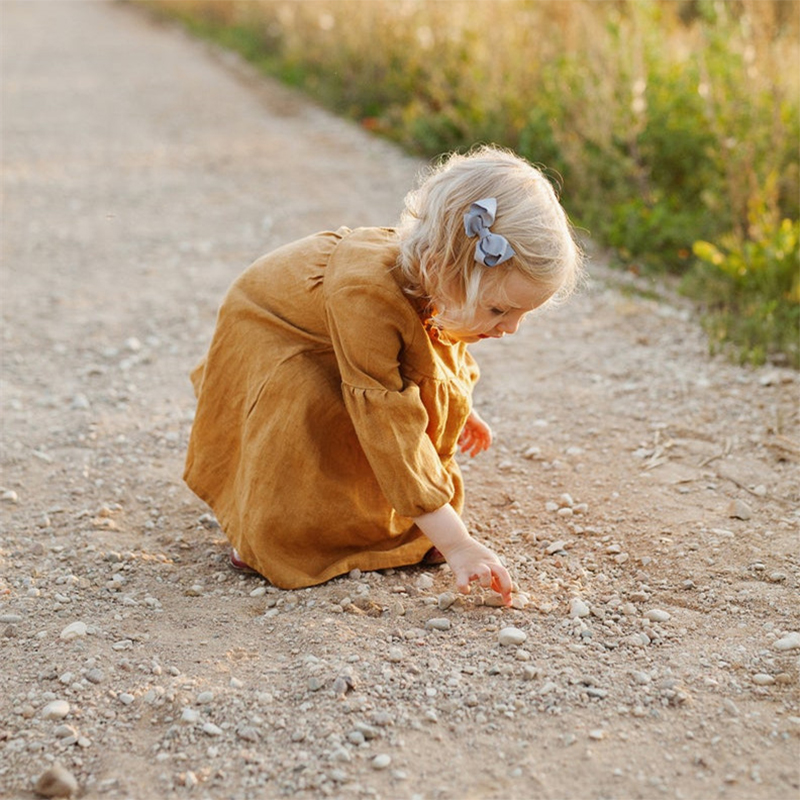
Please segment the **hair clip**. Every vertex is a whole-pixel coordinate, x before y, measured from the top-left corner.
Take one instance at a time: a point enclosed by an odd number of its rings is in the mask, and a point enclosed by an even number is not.
[[[469,210],[464,216],[465,229],[467,236],[471,238],[477,236],[479,240],[475,250],[475,260],[487,267],[493,267],[503,263],[513,257],[515,253],[506,238],[500,234],[492,233],[489,226],[494,223],[497,209],[497,198],[485,198],[472,204]]]

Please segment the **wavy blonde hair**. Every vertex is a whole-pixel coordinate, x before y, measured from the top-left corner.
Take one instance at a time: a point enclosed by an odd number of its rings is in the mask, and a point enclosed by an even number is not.
[[[409,295],[427,300],[436,307],[435,325],[470,325],[481,298],[488,291],[500,292],[506,276],[513,270],[553,293],[549,303],[564,299],[572,293],[582,276],[582,255],[573,235],[571,226],[551,183],[540,170],[512,152],[485,144],[465,155],[450,154],[421,174],[419,186],[405,197],[405,207],[398,229],[400,240],[399,268],[403,274]],[[491,230],[506,237],[516,255],[498,267],[488,268],[474,259],[478,238],[466,236],[463,217],[473,203],[487,197],[497,198],[497,214]]]

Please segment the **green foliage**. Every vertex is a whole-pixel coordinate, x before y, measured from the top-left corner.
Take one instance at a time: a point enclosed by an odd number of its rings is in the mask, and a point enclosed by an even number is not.
[[[725,337],[748,328],[749,352],[770,356],[776,349],[793,348],[792,311],[779,276],[788,268],[775,254],[784,219],[798,220],[800,197],[800,0],[503,0],[336,0],[157,0],[155,11],[180,17],[196,31],[234,49],[266,71],[302,89],[326,105],[425,157],[487,141],[507,146],[562,178],[565,205],[573,219],[601,245],[613,248],[621,260],[642,269],[686,275],[685,286],[699,292]],[[708,259],[709,249],[696,241],[711,243],[727,265],[743,259],[749,267],[736,278]]]
[[[684,290],[693,296],[703,298],[707,305],[706,325],[713,348],[729,343],[735,347],[741,361],[759,364],[780,352],[794,368],[800,368],[800,223],[784,219],[777,225],[761,220],[754,228],[749,239],[742,240],[730,235],[722,237],[718,245],[704,240],[695,242],[693,250],[698,260],[693,270],[684,280]]]

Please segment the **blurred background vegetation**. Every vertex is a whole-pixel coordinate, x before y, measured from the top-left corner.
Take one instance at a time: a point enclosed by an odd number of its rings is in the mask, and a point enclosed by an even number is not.
[[[564,203],[575,223],[589,232],[594,245],[609,249],[618,266],[676,284],[701,307],[712,350],[723,348],[744,362],[800,364],[800,174],[800,0],[303,0],[143,0],[154,12],[181,20],[190,30],[238,52],[269,74],[302,89],[324,105],[399,143],[415,154],[429,157],[482,142],[499,143],[544,166],[564,188]]]

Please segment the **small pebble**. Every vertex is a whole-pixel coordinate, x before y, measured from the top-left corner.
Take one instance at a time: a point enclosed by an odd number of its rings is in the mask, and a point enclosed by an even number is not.
[[[527,608],[530,604],[530,599],[528,595],[524,593],[520,592],[512,595],[512,600],[511,607],[514,609],[521,610]]]
[[[390,755],[386,754],[378,754],[372,759],[371,764],[372,768],[376,770],[382,770],[387,768],[391,764],[392,760]]]
[[[570,605],[570,609],[569,616],[572,618],[581,618],[589,616],[591,612],[587,604],[579,598],[572,598]]]
[[[422,590],[426,590],[432,588],[434,584],[434,580],[429,574],[424,574],[420,575],[415,584],[418,589]]]
[[[207,704],[212,702],[214,698],[213,692],[209,691],[203,691],[198,694],[196,700],[197,704]]]
[[[213,723],[209,722],[205,722],[202,727],[203,732],[210,736],[218,736],[222,734],[222,729]]]
[[[451,621],[447,618],[434,618],[428,620],[425,625],[425,628],[430,630],[447,631],[451,629]]]
[[[775,684],[775,678],[769,674],[761,673],[753,675],[753,681],[756,685],[763,686],[767,686]]]
[[[200,716],[198,711],[192,708],[184,707],[184,708],[181,714],[181,721],[187,724],[194,724],[198,721]]]
[[[81,637],[86,636],[87,632],[87,625],[81,621],[76,621],[66,626],[61,632],[59,638],[63,640],[68,641]]]
[[[644,614],[645,618],[651,621],[658,622],[664,622],[668,621],[672,617],[669,613],[663,610],[659,609],[651,609]]]
[[[362,744],[366,741],[366,737],[360,731],[355,730],[348,732],[347,738],[350,743],[358,746]]]
[[[85,675],[86,680],[93,684],[97,684],[101,683],[104,679],[104,674],[102,670],[98,668],[93,668],[88,671]]]
[[[749,506],[744,502],[738,499],[730,504],[727,512],[729,517],[744,520],[749,520],[752,516],[752,512]]]
[[[81,410],[85,410],[91,407],[89,399],[84,394],[78,393],[72,399],[70,406],[72,409]]]
[[[128,693],[122,693],[118,695],[118,700],[125,705],[130,705],[134,702],[135,698],[132,694]]]
[[[388,649],[387,656],[387,660],[393,663],[400,663],[404,658],[404,653],[403,649],[397,646],[393,646]]]
[[[245,741],[253,742],[254,743],[260,741],[260,735],[258,729],[252,726],[246,725],[241,725],[236,730],[237,736]]]
[[[446,610],[452,606],[456,601],[456,595],[451,592],[445,592],[439,595],[437,603],[440,610]]]
[[[501,645],[506,646],[520,645],[525,642],[527,638],[527,634],[523,631],[515,627],[507,627],[500,630],[498,634],[498,640]]]
[[[58,763],[55,763],[42,773],[37,780],[34,788],[36,793],[44,797],[69,797],[78,791],[78,783],[74,776],[68,770]]]
[[[64,700],[53,700],[42,708],[42,718],[50,720],[59,720],[64,718],[70,713],[70,706],[68,702]]]
[[[498,592],[490,591],[484,596],[483,600],[483,604],[490,607],[505,607],[505,603],[502,597]]]
[[[553,555],[566,549],[566,541],[559,540],[552,543],[547,547],[545,552],[549,555]]]
[[[772,644],[773,649],[780,651],[787,651],[796,649],[800,649],[800,633],[796,632],[792,632],[787,634],[776,641]]]

